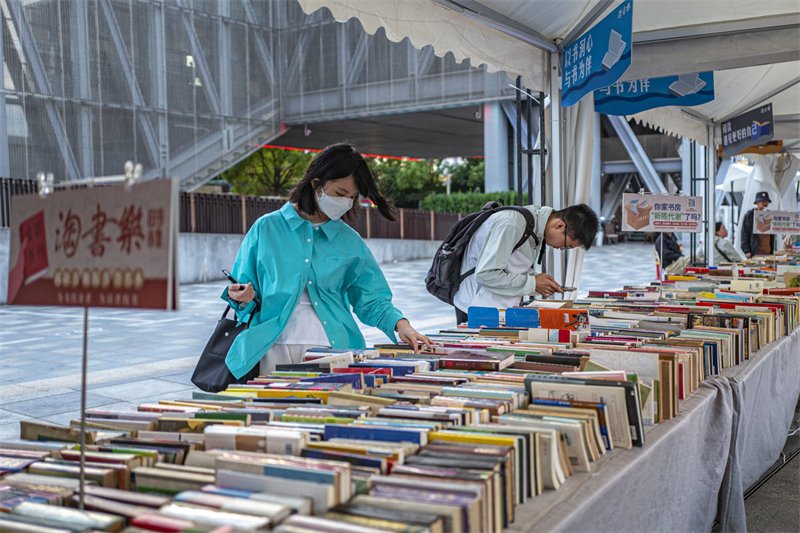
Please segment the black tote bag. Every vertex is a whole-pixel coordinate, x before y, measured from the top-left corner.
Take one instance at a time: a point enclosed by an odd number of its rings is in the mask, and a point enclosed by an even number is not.
[[[235,378],[226,365],[225,360],[229,350],[236,337],[248,328],[257,310],[252,311],[248,322],[237,325],[237,319],[227,319],[228,313],[232,308],[228,305],[203,351],[191,378],[192,383],[203,391],[210,392],[219,392],[225,390],[232,383],[244,383],[258,376],[259,368],[259,362],[249,372],[239,379]]]

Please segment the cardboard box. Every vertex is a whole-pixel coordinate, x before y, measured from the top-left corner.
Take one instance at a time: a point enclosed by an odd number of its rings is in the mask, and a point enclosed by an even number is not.
[[[648,205],[646,201],[642,201],[636,206],[629,205],[625,206],[627,224],[635,230],[639,230],[651,224],[650,217],[653,206]]]
[[[761,214],[756,216],[756,227],[759,232],[765,232],[770,231],[772,218],[771,216],[765,214]]]

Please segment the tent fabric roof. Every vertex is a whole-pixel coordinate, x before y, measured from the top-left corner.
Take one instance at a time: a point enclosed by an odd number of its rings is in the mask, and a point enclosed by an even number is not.
[[[549,64],[548,54],[544,51],[479,22],[463,16],[456,11],[445,8],[430,0],[298,0],[304,12],[309,14],[323,7],[328,8],[336,20],[343,22],[355,17],[359,20],[367,33],[373,35],[380,27],[384,28],[388,39],[397,43],[408,37],[415,48],[431,45],[436,55],[442,57],[451,52],[459,63],[467,58],[474,67],[486,63],[489,72],[504,71],[511,77],[522,75],[526,86],[538,90],[545,90],[546,70]]]
[[[800,3],[796,0],[772,0],[765,2],[745,0],[635,0],[633,21],[634,43],[632,64],[622,80],[708,70],[715,70],[715,101],[692,108],[706,119],[718,120],[793,80],[800,80],[800,41],[797,37],[800,24]],[[599,6],[612,7],[606,0],[410,0],[298,0],[303,10],[308,14],[326,6],[337,21],[344,21],[356,16],[370,35],[383,26],[390,41],[399,41],[407,37],[415,47],[432,46],[437,57],[452,52],[458,61],[469,59],[473,65],[486,64],[490,72],[503,70],[512,78],[521,74],[528,89],[549,91],[549,53],[513,34],[513,25],[537,33],[547,43],[565,37]],[[635,115],[636,120],[670,133],[707,143],[707,125],[674,108],[660,108]],[[800,88],[798,84],[771,99],[775,117],[792,117],[796,120],[777,121],[776,138],[800,139]]]

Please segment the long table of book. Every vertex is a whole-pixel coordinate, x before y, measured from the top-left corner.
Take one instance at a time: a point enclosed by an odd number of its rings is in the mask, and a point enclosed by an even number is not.
[[[718,269],[694,269],[652,285],[597,292],[575,302],[537,302],[532,306],[504,311],[470,308],[469,323],[433,334],[434,350],[416,354],[406,345],[380,345],[364,350],[309,350],[299,365],[279,365],[273,373],[216,393],[196,391],[180,399],[140,404],[136,411],[88,409],[84,472],[87,484],[81,510],[78,496],[80,421],[65,426],[21,420],[21,439],[0,441],[0,531],[52,533],[93,531],[234,533],[241,531],[312,532],[456,532],[633,530],[708,531],[717,517],[724,532],[745,529],[742,491],[778,457],[800,389],[800,293],[777,282],[782,270],[795,268],[797,256],[785,255]]]

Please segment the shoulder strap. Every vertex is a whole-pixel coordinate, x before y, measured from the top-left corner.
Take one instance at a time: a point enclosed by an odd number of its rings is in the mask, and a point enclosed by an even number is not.
[[[731,261],[729,257],[722,250],[716,242],[715,243],[715,247],[716,251],[720,253],[725,259],[728,263],[729,262]]]

